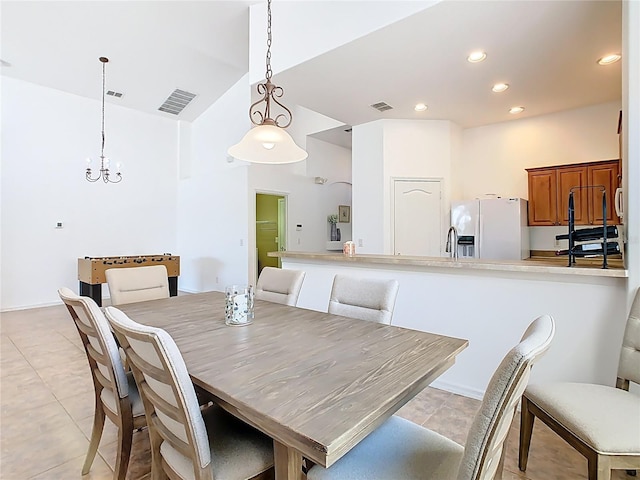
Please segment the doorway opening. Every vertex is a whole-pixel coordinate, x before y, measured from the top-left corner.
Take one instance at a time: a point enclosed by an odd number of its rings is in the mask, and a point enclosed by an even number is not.
[[[273,194],[256,193],[256,248],[257,276],[259,276],[263,268],[267,266],[281,268],[281,259],[267,256],[267,252],[282,251],[286,250],[286,213],[287,209],[286,196]]]

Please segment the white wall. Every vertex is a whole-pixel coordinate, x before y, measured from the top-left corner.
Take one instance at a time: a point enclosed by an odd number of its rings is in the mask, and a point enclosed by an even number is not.
[[[178,193],[178,245],[181,256],[181,275],[178,286],[181,290],[193,292],[219,290],[230,284],[246,284],[248,280],[247,274],[249,239],[247,213],[249,209],[247,199],[249,166],[246,162],[232,161],[226,150],[239,141],[249,128],[247,112],[244,105],[249,103],[249,89],[247,74],[191,125],[190,132],[184,127],[182,140],[191,146],[182,150],[190,151],[190,155],[180,158],[181,175]]]
[[[614,159],[619,157],[617,128],[619,112],[621,108],[620,101],[602,104],[540,116],[463,130],[462,137],[462,154],[456,177],[457,189],[462,200],[477,198],[490,194],[506,197],[519,197],[528,199],[528,177],[525,168]],[[557,227],[530,227],[532,250],[556,250],[555,234],[565,233],[566,227],[559,232]]]
[[[629,306],[637,288],[640,288],[640,134],[640,72],[640,2],[623,2],[623,124],[623,186],[625,190],[625,223],[627,227],[627,252],[626,265],[629,272],[628,287],[628,300]]]
[[[106,144],[105,153],[113,164],[121,161],[124,180],[120,184],[89,183],[84,178],[87,157],[97,158],[100,153],[100,102],[2,76],[2,104],[1,279],[2,287],[0,309],[20,308],[59,302],[57,288],[67,286],[77,291],[77,258],[87,256],[153,254],[168,252],[176,253],[176,183],[177,133],[174,121],[138,112],[107,103],[105,115]],[[56,222],[63,222],[64,228],[55,230]]]
[[[500,196],[528,198],[528,180],[526,168],[614,159],[618,157],[618,140],[617,129],[619,113],[621,106],[620,102],[611,102],[582,108],[462,130],[462,153],[459,182],[463,200],[481,197],[487,194],[495,194]]]
[[[287,250],[302,251],[321,251],[325,250],[330,231],[327,216],[331,214],[337,214],[339,205],[351,205],[352,186],[348,184],[351,180],[351,149],[346,148],[313,138],[308,137],[306,145],[309,156],[307,160],[307,177],[311,181],[306,192],[317,191],[317,197],[313,204],[305,202],[309,210],[305,209],[306,223],[305,230],[307,240],[298,244],[297,240],[302,238],[297,230],[293,232],[294,241]],[[341,241],[351,240],[352,223],[340,223]],[[323,185],[315,184],[314,180],[316,176],[326,178],[327,182]]]
[[[450,121],[428,120],[382,120],[357,126],[353,130],[353,143],[354,211],[359,220],[354,223],[354,236],[357,240],[357,253],[392,253],[391,204],[393,178],[421,178],[438,179],[442,181],[443,205],[441,230],[446,232],[450,193],[452,164],[457,160],[453,157],[460,151],[453,146],[459,142],[460,128]],[[358,244],[360,238],[364,242],[361,248]]]
[[[352,132],[352,176],[354,188],[352,193],[353,237],[356,244],[356,253],[380,253],[384,251],[384,225],[383,213],[385,208],[384,199],[384,173],[383,130],[384,124],[381,120],[361,125],[354,126]]]

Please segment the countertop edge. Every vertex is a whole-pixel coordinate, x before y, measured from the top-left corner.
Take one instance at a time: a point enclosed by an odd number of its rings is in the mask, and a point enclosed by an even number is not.
[[[360,254],[349,256],[339,253],[305,252],[283,251],[279,252],[269,252],[267,256],[285,259],[309,260],[346,263],[369,264],[373,265],[378,264],[438,268],[480,270],[533,273],[541,273],[563,275],[597,277],[628,278],[628,271],[623,269],[605,269],[594,267],[572,267],[553,265],[543,265],[524,260],[518,261],[496,261],[469,259],[454,259],[443,257],[396,256],[390,255]]]

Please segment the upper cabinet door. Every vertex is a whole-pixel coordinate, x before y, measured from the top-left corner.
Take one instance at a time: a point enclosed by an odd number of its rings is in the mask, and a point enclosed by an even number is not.
[[[593,186],[603,186],[605,190],[607,217],[607,225],[620,224],[620,219],[615,215],[614,200],[615,192],[619,184],[619,161],[614,160],[609,162],[595,165],[587,167],[588,183]],[[589,191],[589,223],[598,225],[603,224],[602,190],[594,188]]]
[[[586,187],[588,184],[587,170],[585,166],[569,166],[557,169],[558,195],[558,217],[560,225],[568,225],[569,221],[568,206],[569,208],[569,195],[572,188],[574,199],[574,221],[576,225],[584,225],[589,224],[588,213],[588,199],[589,189],[576,187]]]
[[[557,224],[557,203],[556,168],[549,169],[538,169],[529,171],[529,180],[528,184],[529,194],[528,213],[529,225],[534,226],[551,226]]]
[[[529,226],[568,225],[568,208],[570,191],[574,188],[574,225],[599,225],[603,223],[601,189],[592,187],[603,185],[606,191],[607,224],[614,225],[620,223],[620,219],[615,215],[614,202],[615,192],[621,181],[619,159],[578,164],[532,168],[528,169],[529,209]]]

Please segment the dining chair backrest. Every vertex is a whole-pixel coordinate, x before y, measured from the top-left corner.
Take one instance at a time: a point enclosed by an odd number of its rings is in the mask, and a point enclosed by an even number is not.
[[[485,392],[481,406],[470,428],[458,474],[458,480],[492,480],[504,460],[503,453],[506,438],[518,404],[528,382],[532,366],[549,347],[555,332],[555,324],[552,316],[544,315],[534,320],[526,330],[519,344],[509,351],[492,376]]]
[[[195,478],[211,478],[211,454],[205,425],[199,406],[195,391],[182,356],[171,336],[163,329],[142,325],[133,321],[126,314],[114,307],[106,307],[105,313],[128,358],[142,397],[149,428],[153,462],[158,461],[163,455],[167,455],[173,450],[192,460]]]
[[[292,306],[296,306],[305,275],[305,271],[284,269],[269,267],[264,267],[261,272],[257,282],[255,293],[255,298],[259,300],[263,300]]]
[[[67,288],[61,288],[57,292],[65,304],[76,326],[84,347],[90,367],[95,388],[98,396],[103,388],[108,390],[115,396],[122,399],[128,396],[128,383],[120,355],[119,348],[111,331],[108,322],[100,308],[92,298],[79,296]],[[121,402],[116,402],[119,414],[122,407]]]
[[[79,296],[67,288],[61,288],[57,292],[65,304],[75,324],[86,353],[94,385],[95,403],[94,418],[90,442],[82,471],[83,475],[88,474],[95,458],[103,434],[105,416],[109,418],[118,429],[117,451],[114,468],[114,478],[125,478],[128,469],[134,429],[140,429],[146,425],[143,407],[134,381],[130,374],[125,373],[121,353],[105,316],[92,298]]]
[[[330,298],[328,313],[386,324],[391,323],[394,308],[399,286],[397,280],[382,280],[352,277],[338,274],[334,278]]]
[[[119,305],[131,303],[166,298],[170,297],[169,290],[167,270],[164,265],[126,268],[112,268],[105,271],[106,278],[109,289],[111,301],[111,305]]]
[[[638,288],[627,319],[620,356],[617,377],[617,386],[625,390],[629,390],[629,380],[640,385],[640,288]]]

